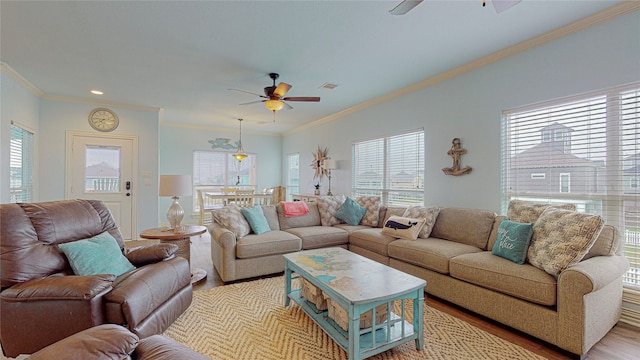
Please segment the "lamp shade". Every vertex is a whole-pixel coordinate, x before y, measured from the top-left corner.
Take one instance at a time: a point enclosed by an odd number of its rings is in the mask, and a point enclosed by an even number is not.
[[[324,159],[323,164],[324,169],[328,170],[332,170],[337,169],[337,164],[336,160],[332,159]]]
[[[266,108],[272,111],[278,111],[282,109],[284,105],[284,104],[282,101],[278,100],[274,100],[270,99],[270,100],[265,101],[265,104]]]
[[[161,175],[160,179],[159,196],[192,196],[192,183],[190,175]]]

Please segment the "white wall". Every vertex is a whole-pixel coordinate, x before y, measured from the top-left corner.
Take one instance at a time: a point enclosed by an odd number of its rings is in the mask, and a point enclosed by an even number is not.
[[[10,72],[3,64],[0,74],[0,92],[2,96],[0,98],[0,131],[0,169],[0,203],[6,203],[10,201],[10,197],[9,184],[8,180],[10,167],[9,156],[10,131],[11,121],[14,121],[34,132],[35,142],[35,150],[38,151],[37,142],[39,130],[39,98],[7,74]],[[38,201],[37,180],[38,176],[37,162],[34,165],[34,201]]]
[[[193,174],[193,151],[198,150],[213,150],[208,141],[218,138],[229,138],[233,144],[238,138],[238,131],[211,128],[175,126],[170,124],[161,124],[160,129],[160,174]],[[253,132],[248,132],[243,129],[242,137],[243,147],[248,154],[257,154],[257,189],[282,185],[281,173],[282,163],[282,138],[278,135],[261,134]],[[180,204],[185,210],[185,222],[197,223],[197,214],[192,214],[193,204],[193,197],[180,197]],[[161,222],[166,222],[166,211],[172,202],[171,198],[161,198],[158,216]]]
[[[312,128],[299,131],[286,136],[283,141],[283,160],[288,153],[300,152],[301,192],[311,192],[313,170],[308,166],[313,158],[312,154],[318,144],[329,149],[329,156],[338,160],[339,168],[332,173],[332,193],[351,194],[351,142],[421,128],[425,128],[425,204],[489,209],[501,213],[500,168],[501,139],[500,134],[501,112],[506,109],[628,83],[640,80],[640,48],[639,13],[635,12],[562,38],[457,77]],[[474,169],[470,174],[456,177],[444,175],[441,168],[451,166],[452,159],[446,154],[454,137],[459,137],[468,153],[462,157],[462,166],[470,166]],[[326,179],[323,186],[326,191]]]
[[[40,133],[39,150],[41,180],[40,185],[40,201],[51,201],[64,199],[65,194],[66,130],[89,132],[95,132],[88,123],[88,113],[98,105],[45,100],[41,100],[40,113]],[[138,229],[141,230],[157,226],[158,190],[158,113],[154,112],[121,108],[108,106],[117,113],[120,123],[114,134],[136,135],[138,139],[138,159],[139,167],[137,177],[139,184],[135,184],[133,193],[138,203]],[[142,180],[144,172],[150,172],[152,180],[150,185],[144,185]]]

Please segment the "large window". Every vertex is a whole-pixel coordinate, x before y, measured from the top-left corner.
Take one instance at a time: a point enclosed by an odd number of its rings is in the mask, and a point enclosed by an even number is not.
[[[354,196],[381,196],[383,204],[392,206],[422,205],[424,201],[424,130],[413,131],[413,132],[352,143],[352,187]]]
[[[21,202],[29,202],[33,201],[33,179],[34,157],[34,144],[33,139],[34,133],[12,122],[10,130],[10,202],[14,203]]]
[[[299,187],[300,183],[299,178],[299,154],[290,154],[287,158],[287,181],[286,185],[288,189],[287,192],[287,199],[291,201],[291,195],[300,193]]]
[[[637,187],[637,179],[640,175],[640,84],[631,85],[503,112],[502,190],[504,211],[510,199],[521,199],[554,203],[569,202],[577,205],[578,211],[600,214],[606,219],[607,223],[617,227],[624,241],[624,252],[632,266],[624,278],[625,286],[640,289],[640,192]]]
[[[207,188],[219,191],[224,187],[249,188],[256,189],[257,184],[256,173],[256,154],[248,154],[248,157],[240,163],[232,157],[232,153],[228,152],[214,151],[194,151],[193,156],[193,175],[194,197],[199,188]],[[194,201],[194,211],[199,211],[197,201]]]

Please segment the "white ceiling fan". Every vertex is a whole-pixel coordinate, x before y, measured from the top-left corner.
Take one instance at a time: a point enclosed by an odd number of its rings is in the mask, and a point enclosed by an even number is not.
[[[403,15],[407,13],[421,3],[424,0],[404,0],[388,12],[393,15]],[[498,14],[507,10],[523,0],[491,0],[492,3],[495,10]],[[486,0],[483,0],[483,6],[487,5],[486,4]]]

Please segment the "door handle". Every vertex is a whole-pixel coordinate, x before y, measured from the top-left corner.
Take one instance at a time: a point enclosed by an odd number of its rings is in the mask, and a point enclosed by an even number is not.
[[[126,190],[131,190],[131,181],[126,181],[125,186]]]

